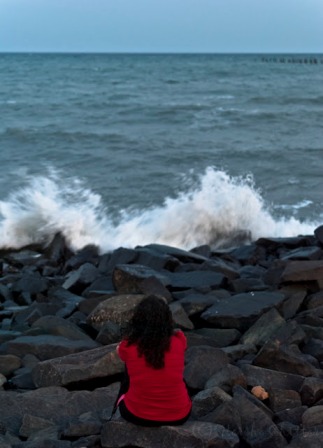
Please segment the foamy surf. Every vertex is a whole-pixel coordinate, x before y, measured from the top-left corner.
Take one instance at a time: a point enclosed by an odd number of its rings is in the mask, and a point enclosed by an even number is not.
[[[48,244],[57,232],[63,234],[71,250],[77,250],[89,244],[93,244],[99,247],[102,253],[121,247],[132,247],[154,243],[165,244],[186,249],[190,249],[199,245],[208,244],[215,248],[228,247],[239,235],[254,240],[260,237],[285,237],[303,234],[312,234],[320,222],[302,222],[292,217],[274,217],[265,203],[260,193],[255,187],[251,177],[235,178],[222,171],[209,167],[196,184],[185,192],[181,192],[174,198],[166,198],[162,206],[158,206],[143,210],[121,210],[117,223],[113,220],[108,208],[103,204],[101,196],[88,189],[77,179],[67,179],[53,173],[48,176],[40,176],[30,179],[26,187],[10,194],[6,200],[0,201],[0,248],[17,248],[36,243]]]

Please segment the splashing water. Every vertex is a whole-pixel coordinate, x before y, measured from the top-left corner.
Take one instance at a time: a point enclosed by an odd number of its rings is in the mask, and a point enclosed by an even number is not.
[[[99,195],[86,188],[78,179],[64,179],[56,174],[51,173],[48,177],[41,176],[30,179],[27,186],[11,194],[6,201],[0,201],[0,248],[18,248],[34,243],[48,244],[56,233],[62,233],[71,249],[76,251],[88,244],[97,245],[102,253],[121,247],[132,247],[154,243],[166,244],[187,249],[203,244],[209,244],[215,248],[227,246],[240,234],[247,235],[253,240],[262,237],[284,237],[312,233],[319,223],[301,222],[294,218],[275,218],[266,207],[263,198],[255,188],[251,177],[243,178],[232,178],[226,173],[209,167],[199,179],[198,185],[186,192],[179,193],[176,198],[166,198],[163,205],[135,211],[120,210],[120,218],[116,224]]]

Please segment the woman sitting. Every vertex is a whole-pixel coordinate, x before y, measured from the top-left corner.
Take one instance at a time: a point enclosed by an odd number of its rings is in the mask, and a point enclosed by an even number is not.
[[[173,321],[171,312],[166,301],[156,296],[148,296],[137,305],[133,316],[125,329],[124,338],[118,346],[117,351],[120,357],[125,363],[129,379],[129,387],[126,393],[119,400],[120,413],[123,418],[133,423],[147,426],[170,425],[178,425],[184,423],[189,417],[191,410],[191,401],[183,378],[184,362],[184,355],[187,343],[186,338],[182,331],[173,329]]]

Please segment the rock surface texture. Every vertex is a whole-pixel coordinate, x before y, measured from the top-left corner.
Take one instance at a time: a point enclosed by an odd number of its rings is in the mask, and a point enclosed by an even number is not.
[[[287,238],[262,238],[247,245],[214,251],[210,246],[201,246],[188,251],[163,245],[153,244],[132,249],[120,248],[111,253],[100,254],[95,246],[87,246],[75,254],[70,251],[61,235],[56,235],[50,246],[0,250],[0,448],[169,448],[238,448],[323,447],[323,225],[310,235]],[[124,367],[116,353],[116,345],[120,340],[121,329],[131,316],[137,303],[150,293],[165,297],[173,314],[175,327],[182,329],[188,339],[184,376],[193,402],[192,415],[183,426],[152,428],[138,427],[117,416],[109,421]]]

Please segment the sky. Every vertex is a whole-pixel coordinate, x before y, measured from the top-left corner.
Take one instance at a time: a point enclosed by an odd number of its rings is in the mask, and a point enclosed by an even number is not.
[[[265,53],[277,52],[310,53],[323,53],[323,0],[0,0],[0,52],[148,52]]]

